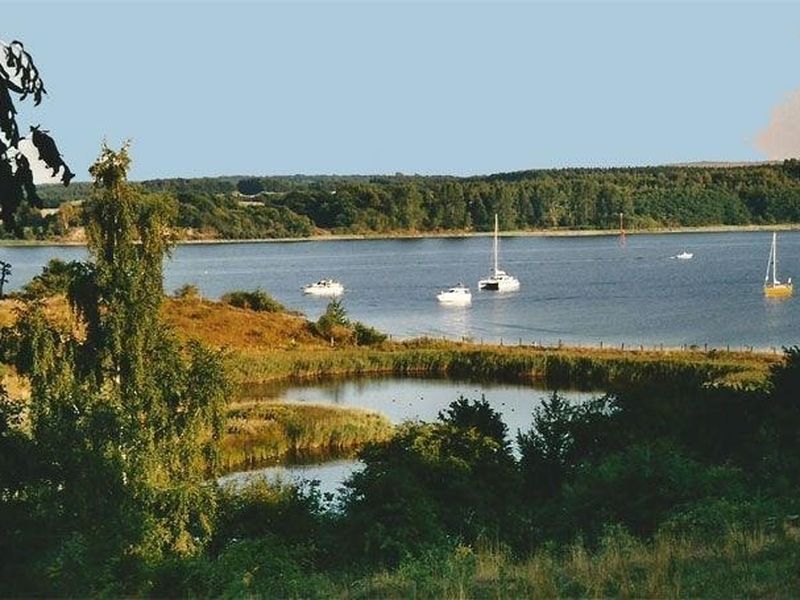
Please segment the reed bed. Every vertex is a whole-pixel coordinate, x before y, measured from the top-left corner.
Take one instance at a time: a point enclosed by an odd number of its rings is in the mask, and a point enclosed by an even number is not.
[[[771,366],[782,358],[769,355],[731,352],[631,351],[588,349],[492,346],[477,346],[469,344],[419,341],[401,344],[386,344],[376,348],[307,349],[281,352],[237,352],[230,357],[231,371],[237,381],[251,383],[278,380],[350,375],[387,374],[402,376],[425,375],[507,381],[536,381],[555,388],[602,389],[612,390],[646,383],[675,391],[694,389],[703,385],[753,388],[762,384]]]
[[[255,401],[234,402],[229,405],[226,432],[221,445],[221,464],[225,471],[293,458],[325,458],[352,454],[367,443],[386,441],[392,435],[393,427],[386,417],[375,413],[359,409],[318,405]]]

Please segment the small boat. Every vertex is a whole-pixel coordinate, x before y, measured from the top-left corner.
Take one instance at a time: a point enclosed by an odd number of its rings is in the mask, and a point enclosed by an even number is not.
[[[683,252],[680,253],[674,256],[675,259],[682,260],[689,260],[693,258],[693,253],[688,252],[684,248]]]
[[[498,217],[495,213],[495,224],[493,246],[493,270],[491,275],[487,278],[480,280],[478,285],[481,290],[505,292],[508,291],[517,291],[520,287],[520,283],[517,278],[498,268]]]
[[[328,297],[341,295],[344,291],[343,285],[337,281],[329,279],[324,279],[312,284],[307,285],[302,288],[303,293],[318,296],[323,296]]]
[[[777,279],[777,234],[773,232],[772,242],[768,262],[763,289],[765,296],[771,298],[779,298],[792,296],[793,291],[793,285],[790,277],[784,284]]]
[[[469,288],[460,283],[444,291],[440,291],[436,296],[437,300],[442,304],[455,305],[467,305],[471,303],[472,296]]]

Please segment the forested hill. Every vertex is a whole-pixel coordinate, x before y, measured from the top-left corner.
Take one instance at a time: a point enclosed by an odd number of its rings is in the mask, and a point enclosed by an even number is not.
[[[144,189],[170,193],[179,201],[179,223],[189,237],[230,238],[301,237],[323,232],[360,234],[401,232],[488,231],[493,227],[493,215],[497,213],[503,230],[560,229],[603,229],[619,227],[619,213],[624,213],[627,230],[687,226],[800,223],[800,162],[794,159],[775,164],[638,167],[634,168],[533,170],[471,177],[402,175],[384,176],[286,176],[264,177],[235,176],[211,178],[154,180],[139,182]],[[79,222],[76,209],[66,215],[41,217],[33,210],[23,215],[30,237],[57,237]],[[89,184],[74,184],[70,188],[42,187],[41,194],[51,207],[87,196]]]

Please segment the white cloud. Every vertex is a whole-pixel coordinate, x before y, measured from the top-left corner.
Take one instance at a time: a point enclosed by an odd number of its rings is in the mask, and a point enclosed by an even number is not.
[[[770,120],[766,128],[758,133],[755,140],[755,146],[771,160],[777,160],[800,157],[800,88],[788,94],[784,101],[773,108]]]

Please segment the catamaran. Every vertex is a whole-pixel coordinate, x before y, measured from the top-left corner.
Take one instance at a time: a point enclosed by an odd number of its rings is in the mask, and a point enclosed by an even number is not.
[[[479,289],[484,290],[504,292],[518,290],[520,286],[519,280],[515,277],[498,268],[498,217],[495,213],[495,223],[493,247],[493,273],[487,278],[479,281]]]
[[[793,285],[790,277],[785,283],[779,281],[776,274],[777,268],[777,241],[776,243],[777,234],[773,232],[772,241],[763,290],[766,297],[778,298],[791,296],[793,292]]]

